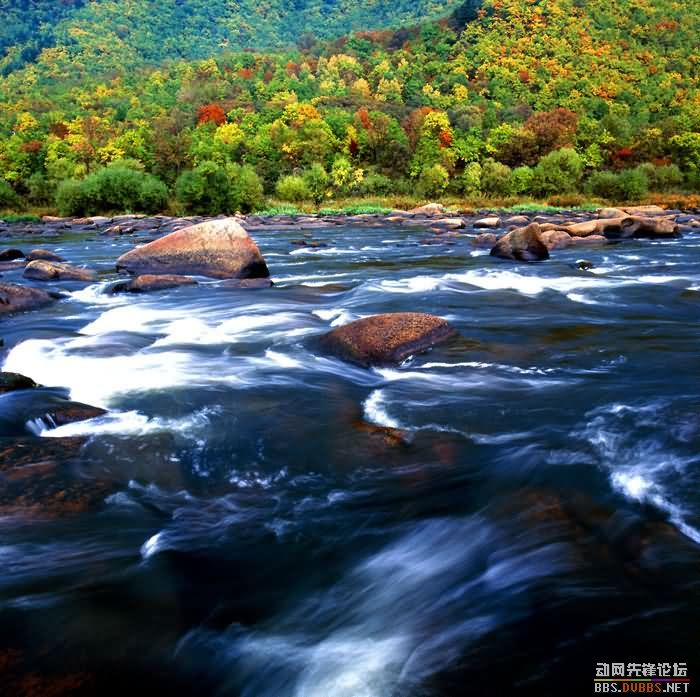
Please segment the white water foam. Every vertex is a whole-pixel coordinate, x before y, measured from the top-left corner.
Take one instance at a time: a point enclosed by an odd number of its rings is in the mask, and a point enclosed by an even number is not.
[[[417,694],[423,681],[457,661],[486,634],[523,616],[522,598],[532,584],[568,569],[567,557],[555,543],[543,546],[529,534],[505,534],[479,516],[467,519],[436,519],[416,526],[356,566],[331,590],[315,596],[276,621],[277,633],[248,632],[237,626],[219,635],[201,628],[184,637],[177,652],[195,644],[207,649],[217,665],[229,665],[232,672],[246,681],[242,693],[265,697],[387,697],[398,694]]]
[[[666,407],[661,401],[640,405],[612,404],[594,411],[588,415],[590,419],[581,434],[595,449],[601,466],[609,470],[610,482],[613,488],[631,500],[649,503],[666,512],[672,521],[687,536],[700,544],[700,531],[686,522],[688,512],[674,500],[678,497],[675,491],[680,479],[697,466],[698,460],[696,455],[683,456],[675,452],[652,436],[639,436],[637,430],[655,426]]]
[[[385,392],[380,389],[373,391],[363,404],[363,408],[365,419],[370,423],[380,426],[391,428],[402,428],[401,422],[391,417],[386,410]]]

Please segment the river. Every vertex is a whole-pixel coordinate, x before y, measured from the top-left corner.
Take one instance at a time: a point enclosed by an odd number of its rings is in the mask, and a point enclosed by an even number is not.
[[[700,234],[669,241],[627,241],[596,250],[559,249],[547,263],[523,264],[501,261],[472,246],[469,236],[445,237],[420,245],[421,234],[387,224],[376,227],[338,226],[312,230],[321,247],[292,246],[300,230],[270,228],[253,232],[276,284],[271,289],[239,291],[213,281],[149,295],[106,295],[116,257],[133,247],[134,239],[70,236],[41,242],[70,260],[104,273],[95,284],[57,283],[69,296],[47,308],[2,320],[2,370],[24,373],[45,386],[28,401],[0,395],[0,435],[32,434],[43,438],[86,437],[79,460],[81,476],[114,483],[102,506],[81,515],[48,519],[0,517],[0,647],[13,647],[37,676],[62,676],[75,694],[151,694],[247,697],[371,697],[533,694],[592,694],[597,661],[697,661],[700,518]],[[314,341],[329,329],[367,315],[397,311],[422,311],[446,317],[460,336],[395,368],[361,369],[322,354]],[[109,410],[98,419],[51,428],[41,406],[62,388],[74,399]],[[576,268],[582,256],[595,264],[589,271]],[[13,246],[38,246],[38,241],[13,240]],[[20,280],[19,271],[4,274],[4,281]]]

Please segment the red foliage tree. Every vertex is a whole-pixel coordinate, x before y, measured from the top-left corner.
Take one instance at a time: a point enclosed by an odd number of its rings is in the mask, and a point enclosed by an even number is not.
[[[223,108],[218,104],[208,104],[199,108],[197,114],[198,123],[199,125],[211,122],[220,125],[226,122],[226,114]]]

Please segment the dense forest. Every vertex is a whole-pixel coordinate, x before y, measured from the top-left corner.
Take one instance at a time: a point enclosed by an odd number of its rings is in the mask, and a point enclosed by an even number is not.
[[[458,4],[456,0],[395,0],[390,3],[372,0],[221,0],[0,0],[0,14],[5,22],[0,27],[0,70],[6,74],[36,59],[42,49],[60,46],[77,65],[92,71],[157,64],[169,59],[197,59],[206,58],[226,50],[279,48],[320,39],[328,39],[359,29],[388,27],[439,16]]]
[[[298,11],[281,15],[281,3],[236,3],[248,21],[232,19],[229,2],[50,3],[63,19],[54,23],[47,46],[19,57],[32,42],[29,25],[6,29],[17,42],[7,49],[0,96],[0,208],[56,205],[61,212],[77,214],[119,209],[157,211],[168,207],[204,213],[260,209],[267,197],[293,202],[412,193],[424,197],[559,197],[578,192],[605,200],[641,200],[650,191],[700,192],[700,56],[694,48],[700,32],[700,3],[636,0],[611,3],[600,0],[470,0],[442,19],[410,25],[406,18],[432,14],[450,3],[329,3],[294,3]],[[353,33],[325,42],[311,36],[322,25],[326,36],[337,28],[371,21],[371,27],[389,23],[394,28]],[[296,36],[297,46],[268,51],[235,50],[256,36],[262,46],[287,43]],[[155,5],[169,21],[154,23],[148,18]]]

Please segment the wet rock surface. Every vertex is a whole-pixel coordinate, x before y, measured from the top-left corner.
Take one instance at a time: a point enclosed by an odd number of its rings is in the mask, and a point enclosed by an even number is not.
[[[0,316],[41,308],[42,307],[52,303],[57,298],[44,291],[29,287],[8,283],[0,283]]]
[[[340,358],[363,366],[397,364],[412,355],[423,352],[453,337],[456,333],[444,319],[430,315],[417,313],[392,313],[365,318],[334,330],[321,339],[321,346],[328,352]]]
[[[516,261],[542,261],[549,258],[549,251],[547,246],[541,238],[541,229],[538,223],[532,223],[526,227],[514,230],[500,238],[491,251],[491,256]]]
[[[198,282],[194,279],[186,276],[172,275],[165,274],[161,275],[146,274],[137,276],[131,280],[114,284],[109,290],[110,293],[144,293],[153,292],[170,289],[182,286],[198,285]]]
[[[117,261],[117,269],[133,274],[199,275],[215,278],[265,278],[269,276],[269,271],[257,246],[237,221],[232,218],[204,223],[183,229],[122,255]]]
[[[31,389],[39,386],[32,380],[32,379],[20,374],[8,372],[0,372],[0,394],[20,390]]]
[[[75,267],[68,264],[56,262],[39,260],[29,262],[25,268],[24,274],[24,278],[41,281],[76,281],[89,282],[94,281],[96,277],[95,273],[89,270]]]
[[[77,474],[74,468],[79,459],[84,439],[77,438],[44,439],[32,438],[12,439],[0,437],[0,516],[18,516],[22,518],[37,519],[70,517],[100,508],[112,487],[106,482],[84,479]]]

